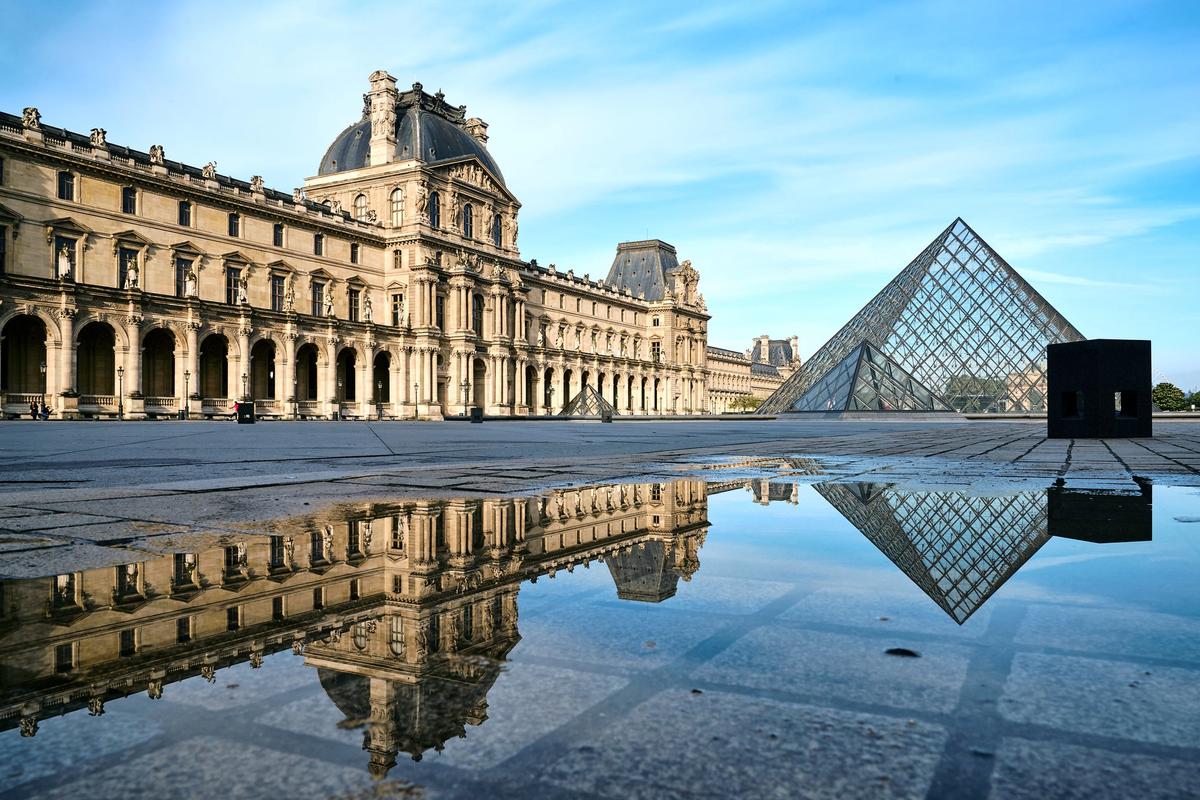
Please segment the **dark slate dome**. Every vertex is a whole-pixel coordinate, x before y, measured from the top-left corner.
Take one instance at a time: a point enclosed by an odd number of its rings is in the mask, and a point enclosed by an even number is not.
[[[476,157],[501,184],[505,182],[498,166],[486,148],[462,127],[436,111],[427,109],[429,95],[424,95],[425,103],[419,102],[410,91],[401,95],[401,104],[396,110],[396,160],[416,159],[431,164],[469,157]],[[318,175],[325,175],[368,167],[372,129],[371,119],[364,117],[338,135],[321,160]],[[412,103],[405,107],[405,99],[411,99]]]

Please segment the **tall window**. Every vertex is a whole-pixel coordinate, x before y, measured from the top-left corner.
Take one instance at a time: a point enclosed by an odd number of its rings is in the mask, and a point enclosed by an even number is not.
[[[324,588],[320,587],[313,589],[313,610],[320,610],[324,608],[325,600]]]
[[[275,311],[283,311],[285,302],[285,277],[281,275],[271,275],[271,308]]]
[[[464,238],[473,239],[473,208],[471,204],[466,204],[463,209],[462,216],[462,230]]]
[[[119,657],[130,657],[136,654],[136,634],[135,629],[125,629],[119,632]]]
[[[286,617],[286,613],[284,599],[283,597],[275,597],[272,601],[272,619],[275,621],[283,621]]]
[[[57,178],[57,194],[59,199],[74,201],[75,197],[75,178],[74,174],[68,171],[59,171]]]
[[[275,535],[270,537],[269,555],[269,567],[279,567],[284,566],[285,558],[284,537],[280,535]]]
[[[392,325],[398,327],[400,326],[401,322],[400,316],[401,312],[401,307],[403,303],[403,294],[396,293],[392,295]]]
[[[226,304],[235,304],[237,300],[239,284],[240,284],[241,271],[239,268],[227,267],[226,272]]]
[[[240,627],[240,606],[235,606],[227,609],[227,631],[237,631]]]
[[[273,226],[273,245],[276,247],[284,247],[284,227],[283,223],[275,223]]]
[[[399,189],[394,189],[390,195],[390,208],[391,226],[398,227],[403,223],[403,192]]]
[[[137,190],[133,187],[123,187],[121,191],[121,197],[122,213],[129,214],[137,214]]]
[[[360,313],[360,290],[355,288],[349,288],[347,294],[349,305],[349,317],[350,321],[355,322],[359,321]]]
[[[445,296],[438,295],[435,299],[435,326],[441,330],[445,330]]]
[[[136,267],[137,263],[138,251],[130,248],[121,247],[118,252],[118,278],[117,287],[121,289],[125,287],[128,274],[131,267]]]
[[[312,316],[321,316],[323,313],[324,297],[324,291],[325,287],[323,283],[314,282],[312,286]]]
[[[176,257],[174,274],[175,294],[176,297],[184,297],[186,292],[186,287],[187,275],[191,268],[193,262],[190,260]]]
[[[402,523],[402,519],[400,515],[396,515],[392,517],[391,532],[391,540],[390,545],[392,550],[402,551],[404,548],[404,537]]]
[[[357,243],[350,243],[350,263],[355,264],[359,264],[360,245]]]
[[[483,333],[484,301],[480,295],[474,294],[472,297],[472,329],[476,335],[482,337]]]
[[[0,273],[6,272],[7,262],[7,235],[8,233],[7,226],[0,225]]]
[[[368,214],[367,199],[365,195],[361,193],[354,198],[353,204],[354,218],[361,222],[366,222]]]
[[[658,341],[652,341],[650,346],[651,360],[656,363],[660,362],[661,358],[661,343]]]
[[[72,671],[74,667],[74,643],[66,643],[68,644],[58,645],[55,650],[55,669],[56,673],[67,673]]]
[[[502,246],[502,226],[501,217],[498,213],[493,216],[492,225],[492,243],[498,248]]]
[[[192,638],[192,626],[190,617],[183,617],[176,620],[176,637],[177,643],[182,644],[190,642]]]
[[[0,184],[3,184],[4,180],[4,170],[5,162],[3,158],[4,157],[0,157]]]
[[[228,216],[228,235],[234,237],[240,236],[241,223],[241,219],[239,214],[235,212],[231,212]]]
[[[428,200],[428,209],[431,228],[440,229],[440,195],[436,192],[432,192]]]
[[[323,255],[324,243],[324,234],[316,233],[314,236],[314,242],[313,251],[315,255]]]
[[[190,227],[192,224],[192,202],[185,200],[178,202],[178,224],[181,226]]]

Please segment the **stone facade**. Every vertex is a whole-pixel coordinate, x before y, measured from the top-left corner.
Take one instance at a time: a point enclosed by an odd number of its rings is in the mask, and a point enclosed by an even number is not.
[[[744,353],[712,346],[707,347],[709,413],[720,414],[750,410],[751,400],[756,405],[771,395],[800,365],[797,337],[775,340],[763,335],[755,338],[753,346]]]
[[[371,74],[362,119],[340,135],[304,187],[287,193],[268,189],[257,175],[246,181],[222,175],[213,161],[199,168],[168,160],[161,144],[139,151],[109,143],[102,128],[87,136],[43,125],[38,110],[0,115],[0,321],[4,412],[27,412],[29,402],[46,403],[56,416],[211,416],[231,413],[236,400],[253,398],[260,416],[321,418],[333,416],[438,419],[477,407],[499,417],[558,413],[587,384],[624,414],[698,414],[707,409],[707,313],[691,263],[659,265],[657,294],[521,259],[518,247],[518,203],[486,149],[487,124],[419,86],[400,92],[390,74]]]

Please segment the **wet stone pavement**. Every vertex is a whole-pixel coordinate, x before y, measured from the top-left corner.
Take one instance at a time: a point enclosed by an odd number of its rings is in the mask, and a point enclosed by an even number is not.
[[[1200,426],[1158,425],[1154,441],[1048,442],[1032,424],[882,425],[784,422],[452,425],[276,424],[0,425],[8,477],[0,488],[0,800],[9,798],[770,797],[1003,798],[1194,797],[1200,776]]]

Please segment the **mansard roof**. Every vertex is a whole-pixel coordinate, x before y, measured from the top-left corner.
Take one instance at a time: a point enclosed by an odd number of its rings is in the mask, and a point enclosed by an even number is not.
[[[634,296],[653,302],[661,301],[665,297],[669,274],[680,268],[675,248],[661,239],[618,243],[616,256],[605,282],[618,291],[628,289]]]
[[[446,103],[441,92],[431,95],[424,93],[421,83],[414,83],[412,89],[398,94],[395,118],[395,161],[416,160],[430,165],[470,157],[477,159],[500,184],[504,185],[504,178],[497,164],[484,145],[465,131],[465,106],[453,107]],[[343,130],[335,139],[320,162],[318,174],[325,175],[362,168],[370,165],[370,142],[373,124],[365,107],[363,117]]]

